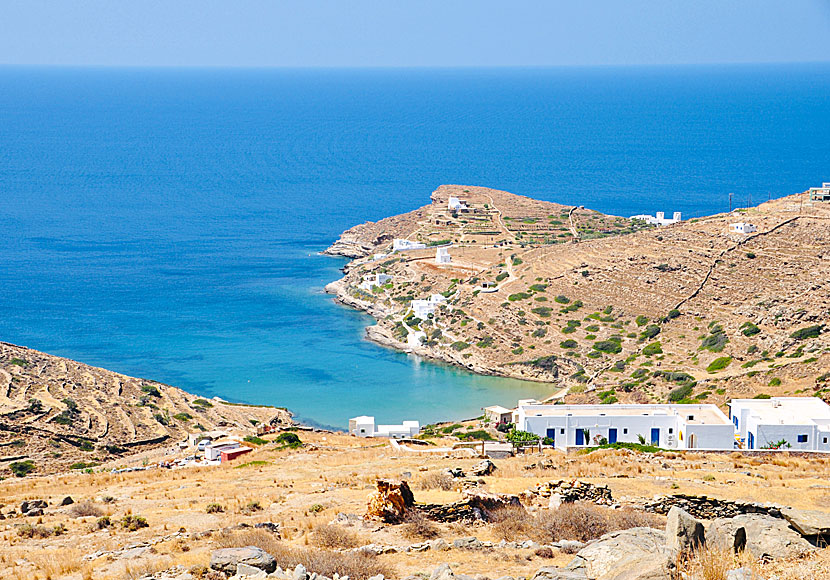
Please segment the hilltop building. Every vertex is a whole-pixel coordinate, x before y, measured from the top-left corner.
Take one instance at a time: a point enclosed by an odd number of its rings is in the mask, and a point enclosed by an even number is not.
[[[466,211],[470,208],[463,202],[456,197],[449,197],[448,204],[448,209],[451,211]]]
[[[438,247],[436,250],[435,263],[439,265],[445,264],[449,264],[451,261],[451,257],[449,253],[449,249],[446,247]]]
[[[641,441],[667,449],[732,449],[735,444],[734,428],[729,419],[714,405],[627,404],[617,405],[555,405],[521,401],[514,415],[517,428],[552,440],[555,447],[563,450],[568,448],[595,445],[604,438],[608,443],[622,442],[637,443]]]
[[[809,189],[809,197],[811,201],[830,201],[830,182],[823,182],[821,187],[814,187]]]
[[[738,222],[730,224],[730,229],[733,233],[748,234],[757,232],[757,227],[753,224],[745,222]]]
[[[420,249],[424,249],[427,247],[425,243],[415,242],[405,239],[397,239],[397,238],[393,240],[393,252],[415,250]]]
[[[813,397],[773,397],[769,399],[735,399],[730,402],[730,413],[734,426],[737,430],[744,448],[751,449],[775,448],[798,450],[830,451],[830,407],[820,399]]]
[[[630,217],[630,219],[639,219],[645,221],[651,225],[660,226],[667,226],[682,221],[682,212],[674,212],[672,219],[665,218],[665,212],[656,212],[655,216],[644,214],[635,215]]]
[[[375,425],[375,418],[371,416],[360,416],[349,419],[349,434],[359,437],[386,437],[395,439],[412,438],[420,432],[420,426],[418,421],[404,421],[398,425]]]

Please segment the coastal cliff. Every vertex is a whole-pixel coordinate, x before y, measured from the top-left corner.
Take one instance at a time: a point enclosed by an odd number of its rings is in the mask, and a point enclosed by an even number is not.
[[[409,213],[351,228],[325,253],[352,256],[342,279],[326,287],[342,304],[369,312],[378,322],[366,330],[369,340],[475,372],[552,383],[551,391],[566,389],[572,402],[637,402],[677,400],[725,401],[728,397],[778,394],[802,388],[825,397],[830,358],[824,322],[830,318],[829,292],[830,204],[804,204],[800,193],[755,207],[654,228],[639,220],[610,216],[580,207],[565,206],[480,187],[449,185],[432,192],[431,204]],[[732,222],[751,222],[758,230],[749,234],[734,232]],[[392,241],[401,238],[411,241],[414,249],[392,252]],[[449,259],[437,259],[436,247],[446,248]]]

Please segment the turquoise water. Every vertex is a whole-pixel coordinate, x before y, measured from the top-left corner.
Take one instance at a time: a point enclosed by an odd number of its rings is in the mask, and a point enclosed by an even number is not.
[[[362,339],[369,317],[336,305],[322,290],[346,261],[317,255],[347,227],[422,206],[440,183],[477,184],[622,215],[682,210],[686,217],[724,210],[731,191],[738,205],[799,191],[829,178],[830,66],[773,66],[667,69],[342,70],[212,70],[0,69],[0,339],[130,374],[156,379],[208,396],[287,406],[306,419],[341,427],[354,414],[374,414],[384,422],[416,417],[421,422],[478,415],[480,406],[548,393],[549,386],[472,375],[381,348]]]

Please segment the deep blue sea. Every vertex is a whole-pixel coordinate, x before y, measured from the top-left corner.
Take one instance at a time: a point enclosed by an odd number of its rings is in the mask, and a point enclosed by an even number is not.
[[[480,185],[617,214],[683,211],[685,217],[726,210],[730,191],[737,206],[795,192],[830,179],[830,66],[443,70],[0,69],[0,339],[125,373],[160,380],[206,396],[285,406],[316,422],[343,427],[351,415],[374,414],[383,422],[412,418],[426,421],[476,416],[481,406],[549,392],[549,386],[472,375],[378,347],[362,338],[369,317],[335,304],[322,290],[346,261],[317,255],[346,228],[425,205],[436,186],[445,183]]]

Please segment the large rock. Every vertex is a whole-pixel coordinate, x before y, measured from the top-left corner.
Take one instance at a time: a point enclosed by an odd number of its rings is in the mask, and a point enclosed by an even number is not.
[[[705,540],[705,533],[703,524],[684,510],[675,506],[671,508],[667,516],[666,533],[666,544],[668,548],[678,554],[682,555],[689,554],[703,545]]]
[[[238,564],[242,564],[263,570],[267,573],[275,572],[276,568],[276,561],[272,555],[257,547],[251,546],[236,548],[227,548],[216,550],[212,553],[210,561],[210,568],[216,570],[232,575],[236,573]]]
[[[445,563],[439,566],[431,572],[430,580],[452,580],[455,576],[449,565]]]
[[[496,465],[489,459],[485,459],[471,467],[470,471],[472,475],[479,476],[486,476],[492,474],[496,469]]]
[[[707,532],[707,541],[716,546],[740,549],[742,535],[745,539],[745,547],[756,558],[774,559],[796,557],[802,556],[813,550],[813,546],[783,519],[765,515],[753,514],[747,514],[729,518],[720,518],[713,521]]]
[[[555,567],[542,567],[534,573],[530,580],[589,580],[584,569],[569,570]]]
[[[38,499],[36,500],[23,501],[21,504],[20,509],[22,515],[31,517],[38,516],[42,516],[46,507],[48,506],[47,501]]]
[[[400,481],[380,479],[377,482],[377,491],[370,495],[368,500],[367,517],[375,517],[389,523],[396,523],[402,521],[408,512],[414,505],[414,496],[406,481]]]
[[[830,536],[830,513],[813,510],[802,510],[786,507],[781,510],[783,517],[800,533],[804,536]]]
[[[664,531],[643,527],[608,533],[578,552],[577,561],[581,561],[589,578],[599,580],[670,580],[670,565],[669,561],[670,551],[666,546],[666,535]]]

